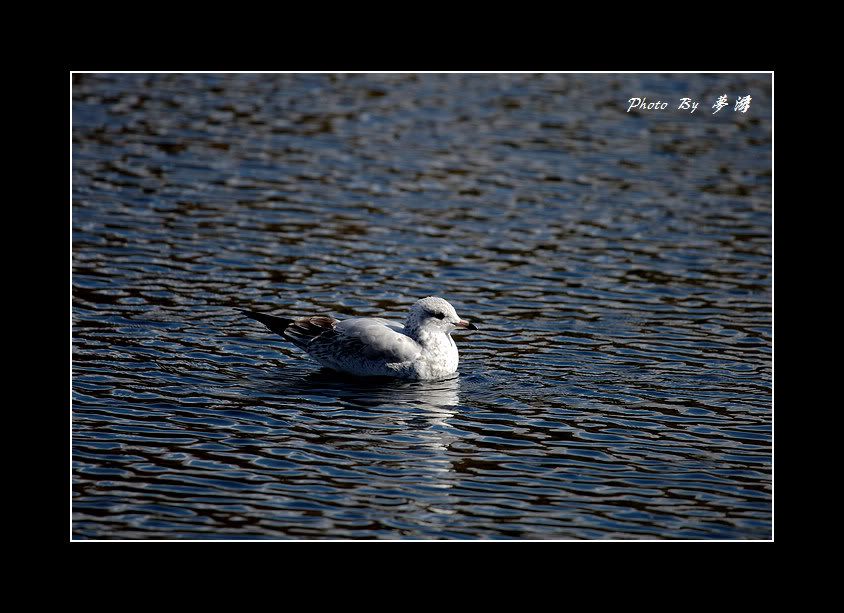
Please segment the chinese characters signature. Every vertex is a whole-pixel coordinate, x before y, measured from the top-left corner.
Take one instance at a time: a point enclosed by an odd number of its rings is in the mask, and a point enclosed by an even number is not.
[[[669,103],[664,101],[648,102],[646,98],[633,97],[628,100],[629,105],[627,110],[628,114],[632,109],[661,111],[667,109]],[[738,112],[745,113],[749,110],[752,98],[749,94],[736,99],[734,108],[734,112]],[[685,97],[680,99],[680,103],[676,110],[687,110],[691,113],[695,113],[701,102],[691,100],[692,98]],[[716,102],[711,106],[714,110],[712,114],[716,114],[730,104],[727,94],[723,94],[717,98]]]

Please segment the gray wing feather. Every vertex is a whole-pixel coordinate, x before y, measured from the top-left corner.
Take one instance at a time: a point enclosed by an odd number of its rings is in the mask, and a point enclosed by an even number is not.
[[[311,344],[324,336],[333,334],[334,326],[339,322],[332,317],[324,316],[313,316],[295,320],[285,327],[283,331],[283,336],[301,348],[305,349]]]
[[[402,324],[379,318],[354,317],[334,324],[332,332],[319,335],[310,345],[308,350],[331,354],[336,359],[344,361],[360,358],[385,363],[398,363],[410,361],[417,357],[421,350],[416,341],[401,332],[403,328]]]

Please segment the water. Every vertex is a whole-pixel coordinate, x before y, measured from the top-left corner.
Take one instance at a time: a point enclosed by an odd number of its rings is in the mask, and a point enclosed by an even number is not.
[[[73,400],[72,535],[74,539],[203,538],[768,539],[772,537],[772,335],[771,88],[769,75],[75,75],[73,79]],[[285,314],[384,315],[401,319],[414,299],[433,294],[445,297],[481,330],[455,336],[462,357],[457,377],[439,382],[358,381],[330,375],[259,324],[234,312],[236,306]],[[672,100],[668,111],[625,113],[628,97]],[[695,114],[673,110],[683,95],[702,100]],[[735,96],[753,95],[748,113],[733,112]],[[732,105],[712,116],[711,104],[726,92]]]

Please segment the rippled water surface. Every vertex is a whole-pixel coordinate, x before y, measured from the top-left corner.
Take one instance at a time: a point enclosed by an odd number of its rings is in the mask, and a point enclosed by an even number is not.
[[[769,75],[576,75],[76,74],[73,80],[73,437],[72,538],[270,538],[769,539],[772,535],[772,333],[771,88]],[[332,376],[233,306],[289,315],[382,315],[401,319],[414,299],[440,294],[482,329],[455,337],[462,354],[458,376],[441,382],[363,381]],[[625,113],[632,96],[673,101],[666,112]],[[684,95],[702,101],[695,114],[673,110]],[[731,104],[741,95],[753,96],[748,113],[736,113]],[[731,105],[713,116],[711,105],[724,93]]]

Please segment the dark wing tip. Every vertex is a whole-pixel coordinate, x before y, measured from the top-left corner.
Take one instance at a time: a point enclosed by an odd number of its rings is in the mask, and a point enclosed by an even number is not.
[[[235,309],[245,315],[262,323],[272,331],[277,334],[282,335],[288,326],[293,323],[292,319],[278,317],[245,309],[235,307]]]

